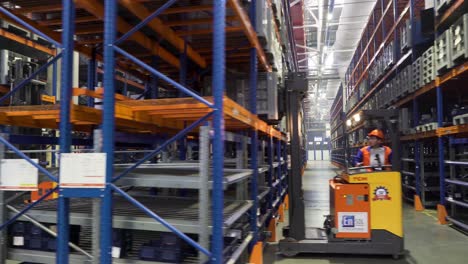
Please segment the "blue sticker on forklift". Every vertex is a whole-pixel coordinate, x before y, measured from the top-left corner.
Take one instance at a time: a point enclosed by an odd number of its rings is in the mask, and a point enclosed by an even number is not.
[[[338,220],[339,218],[338,227],[338,232],[353,233],[367,233],[369,229],[368,213],[366,212],[338,212]]]
[[[342,218],[342,226],[345,227],[355,227],[355,219],[354,215],[344,215]]]
[[[381,200],[379,201],[387,200],[391,200],[391,196],[390,198],[388,189],[383,186],[378,186],[374,191],[374,196],[372,200],[375,201]]]

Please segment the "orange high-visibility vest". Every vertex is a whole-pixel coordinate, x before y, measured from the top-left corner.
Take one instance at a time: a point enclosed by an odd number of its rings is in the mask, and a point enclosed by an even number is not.
[[[363,155],[363,159],[362,160],[363,166],[370,166],[370,147],[368,146],[361,148],[361,151]],[[389,159],[390,155],[392,151],[391,148],[387,147],[388,146],[383,146],[385,150],[384,165],[391,165],[391,161]]]

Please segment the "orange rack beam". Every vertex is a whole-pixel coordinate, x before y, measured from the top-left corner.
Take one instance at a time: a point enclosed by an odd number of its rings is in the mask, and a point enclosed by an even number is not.
[[[436,131],[436,133],[438,137],[450,135],[465,133],[468,133],[468,125],[458,125],[454,126],[438,128]]]
[[[149,100],[132,100],[127,97],[117,95],[117,100],[115,110],[116,128],[121,131],[136,133],[144,133],[173,132],[184,128],[186,122],[194,121],[209,113],[212,109],[192,98],[157,99]],[[57,129],[60,117],[60,104],[53,105],[15,106],[0,107],[0,124],[24,127],[45,128]],[[228,98],[224,97],[225,126],[227,130],[233,130],[253,128],[263,133],[282,140],[286,140],[285,135],[257,117],[244,108]],[[93,126],[102,123],[102,110],[78,105],[72,105],[71,114],[71,122],[74,126],[73,130],[90,132]],[[95,91],[74,88],[73,95],[85,95],[97,98],[102,98],[102,88]],[[205,97],[208,101],[213,102],[212,97]]]

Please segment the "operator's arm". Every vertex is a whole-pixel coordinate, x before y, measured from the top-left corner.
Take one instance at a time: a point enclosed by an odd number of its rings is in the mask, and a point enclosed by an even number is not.
[[[354,166],[362,166],[363,158],[363,154],[361,150],[359,149],[356,156],[355,155],[354,162]]]

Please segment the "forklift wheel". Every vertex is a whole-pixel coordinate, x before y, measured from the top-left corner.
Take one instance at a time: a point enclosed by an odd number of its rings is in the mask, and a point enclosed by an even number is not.
[[[287,245],[287,242],[292,242],[292,243],[296,242],[296,240],[292,238],[285,238],[284,240],[286,243],[282,244],[285,246],[281,246],[280,244],[280,251],[283,256],[288,257],[292,257],[296,256],[299,252],[298,251],[293,248],[295,247],[290,247]],[[281,245],[281,242],[280,243]]]
[[[295,257],[298,253],[297,251],[291,250],[285,250],[287,251],[283,251],[280,253],[286,257]]]

